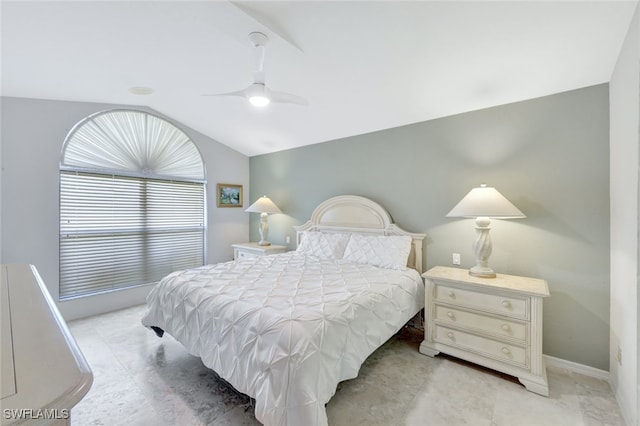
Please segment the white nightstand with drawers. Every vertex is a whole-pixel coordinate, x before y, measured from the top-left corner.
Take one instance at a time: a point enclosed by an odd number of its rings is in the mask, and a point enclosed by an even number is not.
[[[528,390],[548,397],[548,384],[546,370],[542,356],[542,324],[543,298],[550,296],[546,280],[498,274],[496,278],[479,278],[471,276],[465,268],[435,267],[423,274],[426,286],[425,299],[425,338],[420,347],[420,352],[429,356],[434,356],[441,352],[515,376]]]
[[[263,256],[273,254],[283,253],[287,251],[287,246],[275,245],[261,246],[255,242],[249,242],[245,243],[232,244],[234,251],[234,260],[246,258]]]

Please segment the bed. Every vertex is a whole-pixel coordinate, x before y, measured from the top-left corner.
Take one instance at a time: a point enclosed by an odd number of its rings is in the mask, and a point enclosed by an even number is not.
[[[172,273],[158,283],[147,298],[147,310],[142,320],[143,325],[154,330],[161,337],[165,331],[238,390],[255,398],[255,417],[267,426],[327,426],[325,406],[335,392],[339,382],[357,377],[360,367],[367,357],[398,331],[424,307],[424,286],[421,278],[423,234],[410,233],[395,225],[386,210],[372,200],[356,196],[339,196],[326,200],[317,206],[308,222],[296,228],[297,251],[221,263]]]

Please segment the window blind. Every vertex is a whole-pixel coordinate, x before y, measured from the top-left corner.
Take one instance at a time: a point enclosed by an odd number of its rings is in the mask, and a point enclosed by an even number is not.
[[[117,175],[65,170],[60,171],[60,299],[68,298],[156,282],[164,276],[175,270],[198,266],[204,264],[205,210],[205,192],[204,183]]]

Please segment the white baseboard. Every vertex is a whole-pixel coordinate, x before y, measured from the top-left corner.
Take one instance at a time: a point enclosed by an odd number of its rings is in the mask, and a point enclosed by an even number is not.
[[[610,382],[610,373],[607,371],[588,366],[570,361],[546,355],[542,355],[547,366],[565,369],[566,370]]]

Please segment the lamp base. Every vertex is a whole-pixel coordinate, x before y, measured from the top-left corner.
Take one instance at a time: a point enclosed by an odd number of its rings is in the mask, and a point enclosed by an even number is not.
[[[259,230],[260,240],[258,243],[259,246],[268,246],[272,244],[267,241],[269,228],[268,221],[268,216],[266,212],[262,212],[260,218],[260,223]]]
[[[475,266],[469,270],[469,275],[476,277],[485,278],[496,278],[496,274],[491,268],[487,267],[482,267],[477,265]]]
[[[487,264],[492,251],[492,244],[489,231],[490,231],[490,219],[487,217],[477,217],[476,222],[477,238],[473,245],[473,247],[476,259],[476,265],[468,271],[471,276],[483,278],[495,278],[496,275],[492,268]]]

